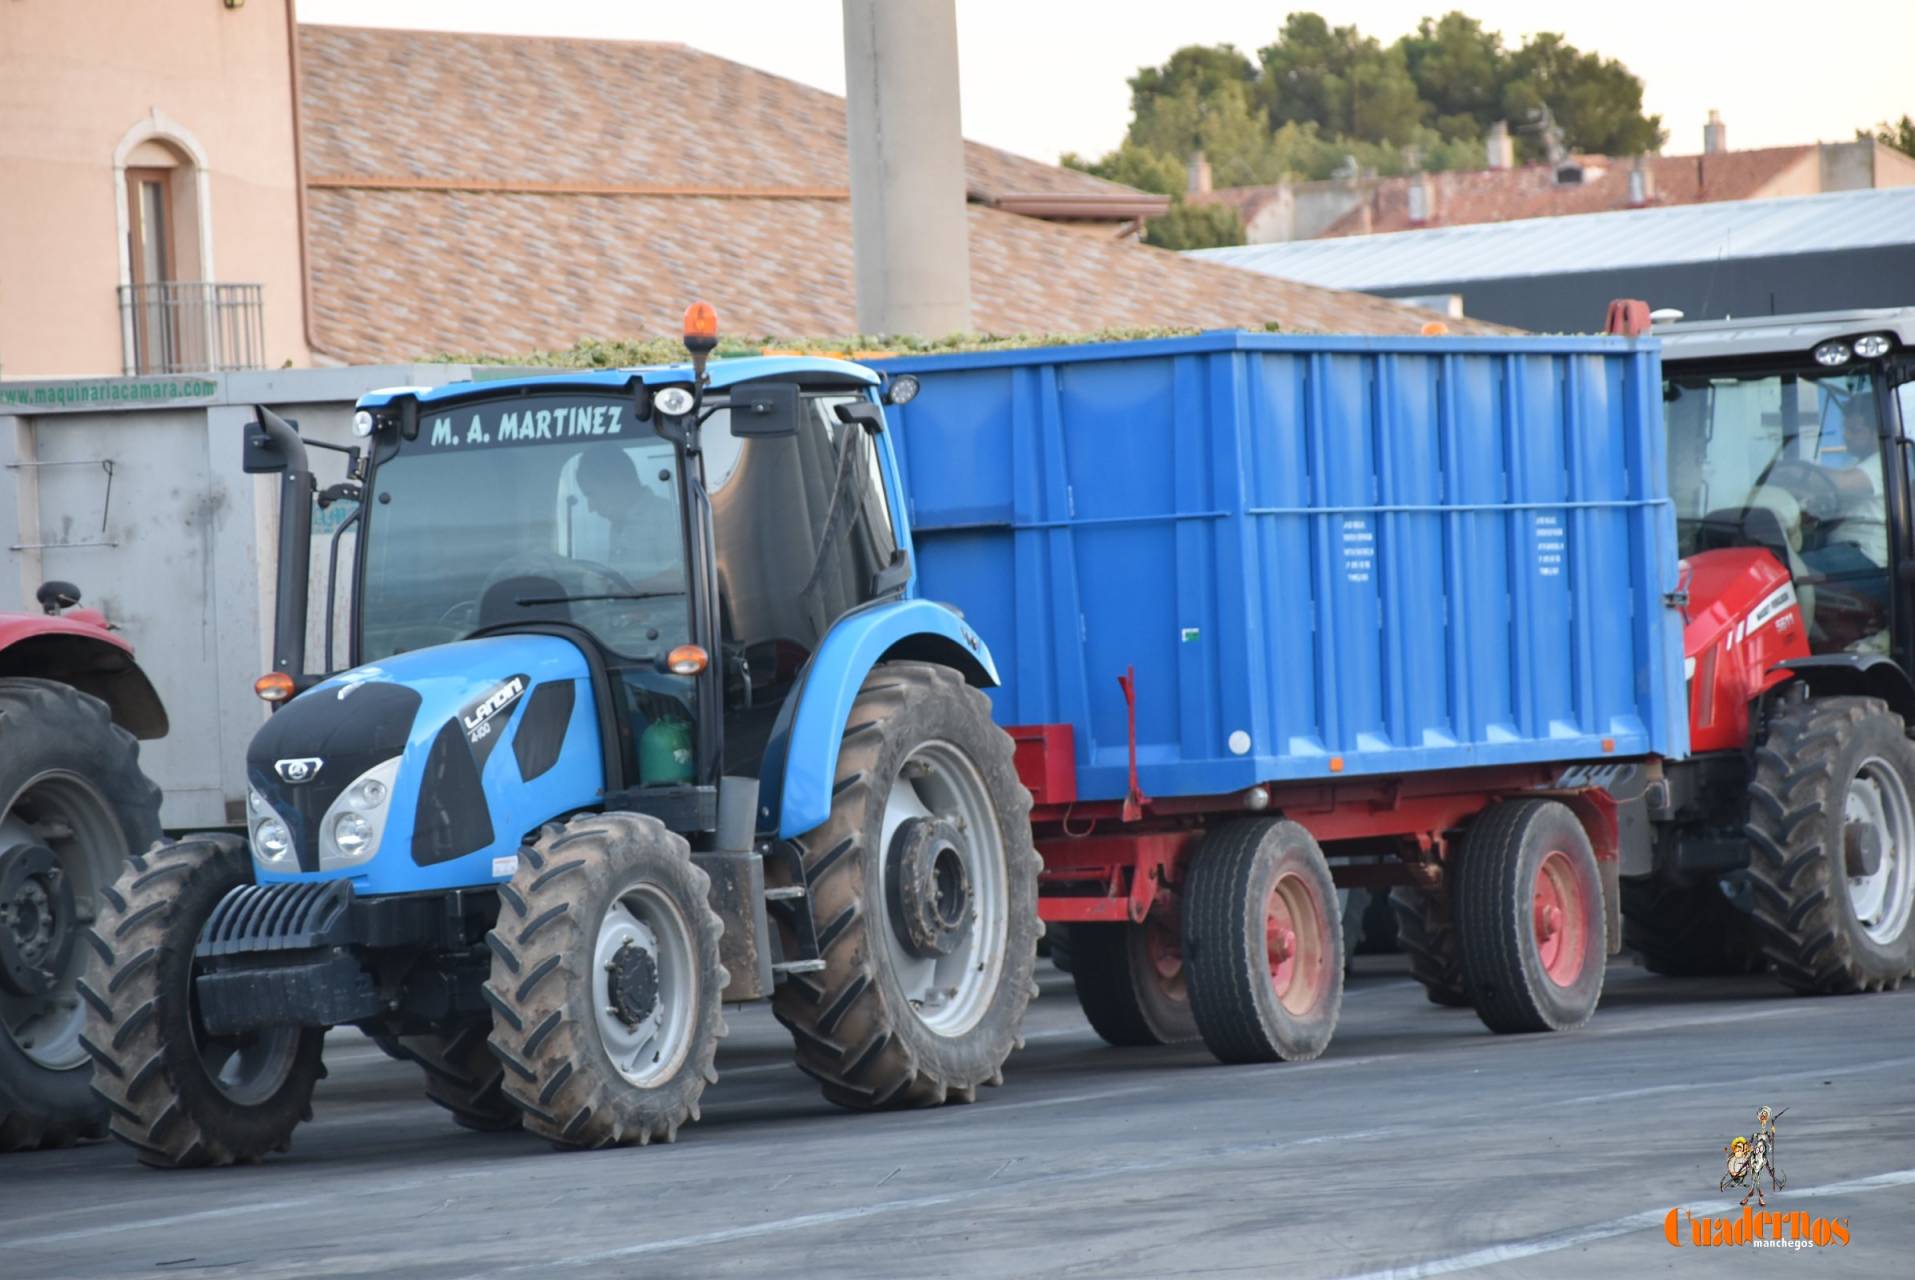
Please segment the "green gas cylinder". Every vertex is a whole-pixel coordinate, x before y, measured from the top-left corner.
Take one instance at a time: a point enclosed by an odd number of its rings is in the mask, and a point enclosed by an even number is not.
[[[689,781],[693,776],[693,732],[690,723],[681,719],[658,719],[651,722],[641,736],[639,747],[639,771],[641,784],[647,785]]]

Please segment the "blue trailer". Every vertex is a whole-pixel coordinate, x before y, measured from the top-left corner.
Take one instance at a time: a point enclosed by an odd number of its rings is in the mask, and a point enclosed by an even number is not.
[[[1586,1021],[1599,997],[1605,956],[1619,946],[1615,875],[1620,848],[1644,834],[1641,763],[1686,752],[1683,653],[1656,343],[1616,338],[1299,337],[1221,332],[1168,340],[885,360],[884,370],[917,377],[922,391],[892,413],[922,593],[958,609],[998,660],[994,715],[1013,737],[1042,858],[1040,916],[1068,927],[1077,992],[1094,1026],[1120,1045],[1200,1037],[1224,1060],[1314,1057],[1333,1031],[1343,972],[1335,885],[1394,886],[1407,950],[1435,1000],[1471,1004],[1496,1031],[1561,1029]]]

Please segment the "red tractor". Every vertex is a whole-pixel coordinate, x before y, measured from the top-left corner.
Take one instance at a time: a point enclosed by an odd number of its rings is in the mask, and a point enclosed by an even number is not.
[[[1844,993],[1896,988],[1915,971],[1915,599],[1915,308],[1696,322],[1654,326],[1662,347],[1667,456],[1678,554],[1692,753],[1685,759],[1568,780],[1605,786],[1618,802],[1623,941],[1651,971],[1679,977],[1768,971],[1800,993]],[[1401,943],[1435,1003],[1463,1003],[1446,903],[1397,889]],[[1608,330],[1632,338],[1650,331],[1646,305],[1614,303]]]
[[[140,771],[138,740],[162,737],[169,727],[163,705],[130,649],[98,610],[76,608],[81,593],[68,582],[47,582],[36,593],[44,614],[0,614],[0,1152],[62,1145],[105,1134],[106,1110],[90,1088],[90,1059],[81,1038],[85,1014],[76,986],[87,945],[84,934],[129,855],[160,838],[160,789]]]

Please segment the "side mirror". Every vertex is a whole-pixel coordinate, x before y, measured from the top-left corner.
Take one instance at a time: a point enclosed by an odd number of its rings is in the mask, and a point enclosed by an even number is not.
[[[867,400],[860,400],[834,405],[834,412],[841,423],[861,425],[869,434],[880,434],[885,428],[884,416],[879,407]]]
[[[247,424],[244,431],[242,470],[248,474],[269,474],[285,471],[291,460],[274,433],[264,425],[266,411],[262,411],[262,419]],[[296,420],[277,419],[296,432],[298,425]]]
[[[81,598],[81,592],[77,586],[69,582],[58,580],[50,580],[43,583],[36,591],[36,599],[46,614],[55,615],[78,604]]]
[[[735,386],[731,392],[730,409],[730,429],[733,436],[741,438],[791,436],[797,433],[802,402],[798,385],[794,383],[756,382]]]

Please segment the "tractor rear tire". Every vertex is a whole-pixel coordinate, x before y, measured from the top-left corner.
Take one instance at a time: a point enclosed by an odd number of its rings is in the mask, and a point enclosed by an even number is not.
[[[487,939],[494,956],[485,995],[494,1012],[490,1046],[504,1067],[503,1093],[523,1114],[524,1127],[561,1147],[590,1149],[675,1140],[681,1126],[699,1120],[702,1092],[718,1079],[714,1062],[718,1042],[726,1033],[720,998],[730,978],[720,959],[721,920],[708,903],[709,877],[693,863],[687,841],[653,817],[631,813],[586,814],[544,829],[532,844],[521,847],[513,880],[500,886],[501,915]]]
[[[288,1150],[295,1126],[311,1117],[311,1096],[321,1075],[322,1028],[277,1028],[213,1037],[200,1024],[193,992],[194,950],[205,921],[229,890],[251,882],[247,853],[238,838],[206,833],[159,845],[146,854],[133,856],[117,882],[103,890],[103,908],[88,934],[89,964],[78,988],[87,1006],[85,1042],[94,1060],[94,1087],[110,1109],[112,1133],[133,1147],[140,1162],[155,1167],[188,1168],[259,1162],[269,1153]]]
[[[1469,1008],[1471,1003],[1463,981],[1454,927],[1449,919],[1448,905],[1411,886],[1399,885],[1390,892],[1390,905],[1397,919],[1397,939],[1409,962],[1411,975],[1422,985],[1430,1003],[1451,1008]]]
[[[830,816],[794,841],[824,969],[790,974],[773,995],[773,1011],[793,1036],[797,1066],[819,1082],[826,1099],[850,1109],[877,1110],[974,1101],[978,1087],[1002,1083],[1005,1061],[1022,1044],[1021,1023],[1036,993],[1037,879],[1040,866],[1029,827],[1030,798],[1015,772],[1011,739],[991,721],[988,699],[948,666],[893,661],[873,668],[852,707],[841,744]],[[787,921],[779,921],[784,955],[801,956],[801,942]]]
[[[160,790],[140,772],[138,740],[113,723],[107,704],[64,683],[30,678],[0,678],[0,1153],[60,1146],[107,1136],[107,1111],[91,1088],[91,1061],[80,1039],[85,1014],[75,989],[88,952],[80,936],[100,908],[102,891],[118,877],[130,854],[160,839]]]
[[[1753,894],[1753,918],[1778,979],[1799,993],[1838,994],[1897,988],[1915,969],[1915,748],[1906,737],[1904,723],[1879,699],[1855,697],[1808,698],[1777,710],[1755,755],[1747,829],[1752,845],[1748,875]]]
[[[1470,822],[1461,848],[1451,897],[1465,988],[1482,1022],[1496,1033],[1560,1031],[1582,1026],[1592,1016],[1601,995],[1606,961],[1606,916],[1599,873],[1589,837],[1574,813],[1557,801],[1508,799],[1484,811]]]
[[[1342,924],[1328,862],[1313,837],[1297,823],[1279,819],[1240,819],[1206,834],[1187,874],[1183,898],[1183,943],[1192,1011],[1204,1043],[1221,1062],[1234,1063],[1310,1060],[1322,1055],[1335,1032],[1344,980]]]
[[[1647,971],[1669,977],[1731,976],[1762,972],[1767,965],[1748,914],[1736,908],[1713,879],[1685,886],[1652,876],[1623,878],[1620,882],[1624,948],[1634,953]]]
[[[1200,1036],[1191,1008],[1186,973],[1177,936],[1178,920],[1154,915],[1143,924],[1085,924],[1072,926],[1073,968],[1071,973],[1079,1005],[1096,1033],[1112,1046],[1131,1047],[1191,1042]]]
[[[424,1072],[426,1097],[449,1112],[457,1125],[478,1132],[502,1132],[520,1128],[523,1115],[503,1091],[503,1066],[488,1044],[489,1025],[479,1023],[465,1026],[448,1035],[413,1035],[398,1037],[378,1037],[382,1049],[395,1058],[417,1064]]]

